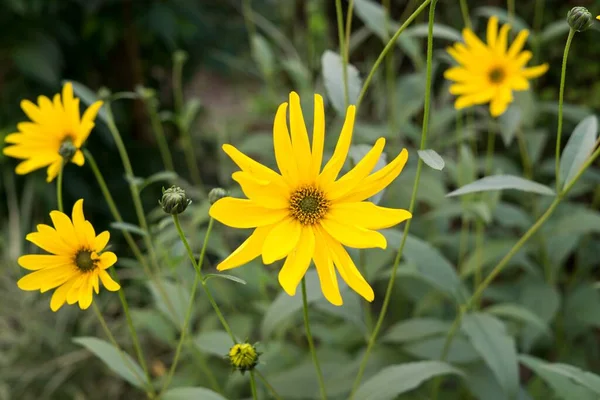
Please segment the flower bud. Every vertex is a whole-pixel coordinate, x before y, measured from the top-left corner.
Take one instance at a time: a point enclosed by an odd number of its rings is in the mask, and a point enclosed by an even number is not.
[[[239,370],[242,374],[246,371],[251,370],[258,364],[258,360],[260,353],[256,349],[254,345],[247,343],[238,343],[231,347],[228,356],[231,364],[233,368]]]
[[[574,7],[567,13],[567,21],[570,27],[576,31],[581,32],[586,30],[592,26],[593,21],[593,17],[591,13],[584,7]]]
[[[70,138],[66,138],[61,144],[59,148],[59,153],[63,159],[65,163],[70,161],[78,150],[71,139]]]
[[[213,204],[222,198],[227,196],[227,192],[224,189],[220,188],[214,188],[209,192],[208,197],[209,201],[211,205]]]
[[[188,206],[191,202],[191,200],[187,198],[186,194],[184,190],[176,186],[172,186],[172,187],[166,190],[163,187],[163,194],[161,200],[159,200],[159,203],[163,209],[164,212],[169,214],[176,215],[182,213]]]

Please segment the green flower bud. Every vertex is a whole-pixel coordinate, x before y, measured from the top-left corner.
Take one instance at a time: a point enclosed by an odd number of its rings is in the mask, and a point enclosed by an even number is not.
[[[227,196],[227,192],[224,189],[220,188],[214,188],[209,192],[208,197],[209,201],[211,205],[213,204],[222,198]]]
[[[231,347],[228,355],[231,365],[234,369],[239,370],[242,374],[248,370],[252,370],[258,363],[259,355],[262,353],[259,353],[254,345],[247,343],[238,343]]]
[[[185,210],[191,202],[191,200],[187,198],[186,194],[184,190],[176,186],[172,186],[172,187],[166,190],[163,187],[163,194],[161,200],[159,200],[159,203],[163,209],[164,212],[170,214],[174,215],[179,214],[185,211]]]
[[[581,32],[586,30],[592,26],[593,21],[593,17],[591,13],[584,7],[574,7],[567,13],[567,21],[570,27],[576,31]]]
[[[61,144],[59,148],[59,153],[63,159],[65,163],[70,161],[78,150],[71,139],[70,138],[66,138]]]

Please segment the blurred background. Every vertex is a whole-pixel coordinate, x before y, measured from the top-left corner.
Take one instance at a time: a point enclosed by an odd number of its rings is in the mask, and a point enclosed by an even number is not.
[[[65,79],[78,82],[93,90],[135,93],[140,86],[155,89],[164,130],[179,174],[191,184],[195,180],[186,167],[183,142],[172,120],[174,55],[181,50],[188,56],[183,68],[183,88],[200,179],[205,190],[218,186],[231,186],[232,163],[225,162],[220,149],[222,142],[234,143],[240,150],[269,159],[270,131],[276,105],[286,100],[290,90],[297,90],[311,108],[313,92],[325,94],[320,58],[325,50],[338,51],[334,0],[0,0],[0,138],[15,131],[17,123],[26,120],[19,101],[59,92]],[[102,363],[70,341],[73,336],[102,336],[93,315],[71,307],[54,315],[48,305],[50,296],[20,292],[14,283],[23,273],[15,262],[18,256],[32,250],[23,238],[55,208],[55,186],[46,184],[44,170],[25,176],[14,175],[16,160],[0,155],[0,399],[132,399],[139,395],[108,372]],[[362,108],[358,140],[370,145],[374,134],[403,138],[392,146],[418,147],[422,100],[405,120],[388,121],[390,95],[400,108],[423,93],[422,79],[399,81],[406,73],[420,79],[425,61],[425,35],[415,32],[395,50],[392,87],[379,73]],[[567,29],[564,17],[572,6],[587,6],[594,15],[600,12],[600,0],[519,0],[516,7],[516,15],[535,32],[545,32],[534,48],[536,63],[549,62],[551,70],[534,83],[537,104],[549,110],[556,107],[561,60]],[[567,132],[581,116],[600,107],[600,32],[596,28],[577,37],[571,49],[566,91]],[[137,176],[145,177],[164,170],[144,101],[137,98],[116,101],[113,105],[117,124],[124,138]],[[95,156],[126,221],[136,220],[117,150],[104,124],[99,121],[87,144]],[[84,197],[86,215],[99,230],[109,229],[111,216],[90,170],[69,165],[65,173],[65,201],[67,210],[77,198]],[[163,341],[155,338],[165,321],[142,311],[152,300],[151,292],[135,282],[135,273],[125,268],[122,279],[134,287],[131,302],[140,310],[138,324],[151,332],[144,341],[152,354],[154,375],[160,376],[170,358],[171,330]],[[353,16],[351,61],[364,77],[382,48],[381,39],[372,33],[367,14]],[[441,74],[448,64],[442,53],[452,40],[436,37],[437,64],[434,85],[437,104],[452,104]],[[458,2],[441,0],[436,11],[436,21],[460,31],[463,26]],[[481,30],[492,7],[507,8],[501,0],[471,0],[472,16]],[[419,5],[419,1],[390,0],[392,19],[401,22]],[[106,308],[117,332],[127,341],[117,300],[107,300]],[[239,239],[222,236],[210,255],[213,261],[224,255]],[[144,191],[146,210],[155,213],[161,185],[155,184]],[[124,260],[131,257],[120,233],[114,229],[111,242]],[[551,111],[538,119],[536,128],[552,132],[557,122]],[[453,131],[451,117],[435,126],[434,141]],[[542,147],[537,163],[552,159],[553,145]],[[188,221],[200,238],[204,219]],[[329,110],[333,133],[334,138],[341,121]],[[216,360],[216,374],[227,375],[227,364]],[[578,201],[590,203],[593,193],[584,193]],[[599,346],[586,341],[593,355]],[[253,319],[243,323],[251,334]],[[506,154],[518,162],[518,152]],[[202,204],[202,191],[197,191],[198,204]],[[569,253],[564,260],[566,266],[574,255]],[[416,22],[426,23],[426,12]],[[410,175],[403,182],[411,185]],[[191,365],[186,373],[194,375]]]

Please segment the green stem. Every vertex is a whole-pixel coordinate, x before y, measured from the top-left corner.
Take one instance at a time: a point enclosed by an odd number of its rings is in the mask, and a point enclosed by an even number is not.
[[[352,388],[350,399],[354,398],[355,393],[359,386],[371,352],[383,323],[389,304],[394,286],[399,264],[408,235],[412,219],[409,219],[406,223],[401,243],[399,248],[393,265],[390,279],[386,291],[381,311],[369,341]],[[425,149],[426,145],[429,123],[431,100],[432,68],[433,36],[433,31],[435,8],[437,0],[432,0],[429,12],[428,33],[427,46],[427,59],[426,82],[422,133],[420,147],[421,150]],[[417,194],[423,162],[419,157],[409,208],[411,214],[415,209]],[[429,2],[427,0],[424,4]]]
[[[173,362],[163,385],[161,392],[162,393],[168,388],[177,365],[186,335],[191,318],[198,284],[204,280],[199,265],[203,265],[203,262],[208,241],[212,228],[213,219],[211,217],[209,224],[203,243],[202,250],[199,260],[196,262],[194,255],[190,246],[181,227],[178,214],[174,214],[172,217],[178,233],[188,253],[188,255],[196,271],[195,278],[192,287],[189,301],[183,325],[181,329],[181,335],[176,350]]]
[[[360,301],[363,305],[363,311],[365,315],[365,322],[367,330],[367,335],[370,335],[373,329],[373,321],[371,311],[371,306],[370,302],[364,301]],[[368,282],[366,271],[366,262],[365,257],[366,255],[364,249],[359,249],[359,269],[363,275]],[[368,336],[365,337],[368,339]]]
[[[532,45],[533,56],[534,64],[538,64],[540,43],[540,33],[543,20],[544,0],[535,0],[533,24],[533,29],[535,36]]]
[[[471,29],[472,26],[470,18],[469,13],[468,5],[466,0],[460,0],[460,7],[462,16],[464,23],[467,28]]]
[[[561,189],[560,172],[560,159],[561,141],[563,118],[563,112],[564,90],[566,73],[567,59],[572,40],[576,31],[571,28],[569,32],[563,55],[562,64],[560,84],[559,94],[558,117],[558,122],[556,143],[555,156],[555,170],[556,188],[556,192],[559,193]]]
[[[270,392],[276,400],[281,400],[281,398],[276,391],[272,386],[266,379],[258,369],[255,369],[254,372],[256,375]]]
[[[514,21],[515,15],[515,1],[513,0],[507,0],[507,7],[508,19],[508,23],[512,26]]]
[[[59,170],[58,176],[57,179],[57,189],[56,187],[57,195],[57,201],[58,211],[63,212],[64,212],[63,199],[62,193],[63,181],[64,170],[65,162],[63,161]]]
[[[252,398],[255,400],[258,400],[258,398],[254,373],[253,371],[250,371],[250,385],[252,394]]]
[[[150,98],[144,100],[153,130],[159,149],[164,166],[167,171],[173,171],[175,170],[172,157],[166,138],[163,126],[160,120],[157,110],[157,100],[154,98]]]
[[[323,375],[320,366],[316,352],[312,335],[310,325],[308,310],[308,305],[306,287],[305,278],[303,278],[301,282],[303,308],[304,322],[308,344],[316,371],[317,375],[321,398],[324,400],[328,399],[327,397]]]
[[[364,97],[372,79],[376,71],[388,53],[395,44],[400,35],[421,13],[433,0],[425,0],[398,29],[390,39],[378,57],[365,80],[361,90],[357,102],[356,107],[358,109]]]
[[[519,127],[516,132],[517,139],[525,176],[528,180],[533,178],[533,170],[531,161],[527,147],[526,141],[522,131]]]
[[[346,50],[345,52],[345,48],[349,47],[345,44],[344,33],[344,28],[343,15],[342,4],[341,0],[336,0],[335,4],[336,8],[337,23],[338,35],[339,47],[340,55],[343,61],[342,75],[344,91],[344,103],[346,108],[349,103],[348,83],[347,68],[347,61],[345,58]]]
[[[346,15],[345,30],[344,53],[343,55],[344,65],[348,65],[349,61],[349,48],[351,32],[352,21],[354,4],[354,0],[348,0],[348,10]]]
[[[146,393],[148,398],[153,399],[154,397],[154,390],[150,382],[145,380],[138,374],[136,370],[131,363],[130,359],[126,358],[124,352],[119,345],[112,333],[108,327],[107,323],[97,305],[96,302],[92,302],[92,307],[96,315],[105,334],[108,338],[111,343],[115,348],[118,352],[123,362],[134,376],[141,382],[143,382],[148,385],[150,389]]]

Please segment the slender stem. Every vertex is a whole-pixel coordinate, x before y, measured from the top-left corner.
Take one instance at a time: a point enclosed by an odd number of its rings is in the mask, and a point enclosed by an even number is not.
[[[526,142],[522,129],[518,128],[516,132],[517,139],[525,176],[528,180],[533,178],[533,169]]]
[[[468,3],[467,5],[467,0],[460,0],[460,7],[463,20],[464,23],[467,28],[471,29],[472,26],[469,14]]]
[[[508,18],[508,22],[512,27],[515,16],[515,1],[513,0],[507,0],[507,8]]]
[[[196,262],[194,255],[190,246],[181,227],[178,214],[174,214],[172,217],[178,233],[188,253],[188,255],[196,271],[195,278],[193,283],[188,306],[183,326],[181,329],[181,335],[176,350],[173,362],[163,385],[161,392],[162,393],[168,388],[177,365],[186,335],[192,314],[193,306],[195,302],[195,297],[198,285],[203,279],[203,277],[199,265],[203,265],[203,262],[208,241],[212,228],[212,223],[213,219],[211,218],[203,243],[202,250],[199,260]]]
[[[567,59],[572,40],[576,31],[571,28],[569,32],[563,55],[562,64],[560,84],[559,94],[558,117],[558,122],[556,143],[555,156],[555,168],[556,190],[557,194],[561,191],[560,162],[561,139],[563,119],[563,112],[564,90],[566,73]]]
[[[540,33],[543,20],[543,16],[544,6],[545,0],[535,0],[533,24],[533,30],[535,34],[535,39],[532,44],[532,48],[533,54],[534,64],[538,64],[540,43]]]
[[[159,149],[164,166],[167,171],[173,171],[175,170],[172,157],[166,138],[163,126],[157,111],[157,98],[149,98],[144,100],[151,123],[152,127]]]
[[[356,106],[358,109],[364,97],[372,79],[375,73],[379,66],[382,62],[387,54],[395,44],[397,40],[400,35],[421,13],[433,0],[425,0],[398,29],[390,39],[378,57],[366,78],[363,85],[358,98]]]
[[[323,375],[320,366],[316,352],[310,326],[306,288],[305,278],[303,278],[301,282],[304,322],[307,339],[309,347],[317,375],[320,391],[321,399],[326,400],[327,397]]]
[[[266,379],[258,369],[255,369],[254,372],[256,375],[270,392],[276,400],[281,400],[281,398],[276,391],[272,386]]]
[[[348,0],[348,10],[346,15],[345,30],[344,53],[343,55],[344,65],[348,65],[349,61],[349,48],[351,32],[352,21],[354,4],[354,0]]]
[[[56,190],[58,211],[63,212],[64,212],[63,199],[62,191],[63,185],[63,179],[65,162],[63,161],[59,170],[57,180],[57,186]]]
[[[252,398],[255,400],[258,400],[258,398],[254,373],[253,371],[250,371],[250,385],[252,394]]]
[[[359,386],[369,357],[383,323],[388,308],[395,282],[398,267],[408,235],[411,223],[411,218],[406,223],[401,244],[399,248],[393,265],[390,279],[386,291],[381,311],[369,341],[352,388],[350,399],[354,398],[355,393]],[[425,149],[426,145],[429,123],[431,100],[432,68],[433,38],[433,31],[435,8],[437,0],[432,0],[429,12],[427,48],[427,58],[426,81],[423,120],[422,133],[420,147],[421,150]],[[419,157],[417,168],[409,209],[410,213],[414,212],[422,167],[423,161]]]
[[[365,315],[365,323],[367,330],[366,335],[366,339],[368,339],[368,335],[370,335],[373,329],[373,320],[371,312],[371,306],[370,302],[360,300],[363,305],[363,311]],[[366,274],[366,259],[365,261],[366,255],[364,249],[359,249],[359,269],[365,278],[368,282],[368,278]]]
[[[336,9],[338,36],[340,56],[342,57],[343,62],[342,75],[344,91],[344,103],[347,108],[349,101],[348,84],[347,67],[347,59],[345,59],[347,44],[345,44],[344,34],[344,30],[343,13],[342,4],[341,0],[336,0],[335,5]]]
[[[123,362],[139,381],[143,382],[149,386],[150,390],[146,392],[148,398],[154,398],[154,391],[150,382],[149,381],[145,381],[143,377],[141,377],[131,363],[130,359],[126,358],[124,352],[119,345],[112,333],[108,327],[107,323],[97,305],[96,302],[92,302],[92,307],[96,315],[105,334],[108,338],[111,343],[115,348],[118,352]]]

